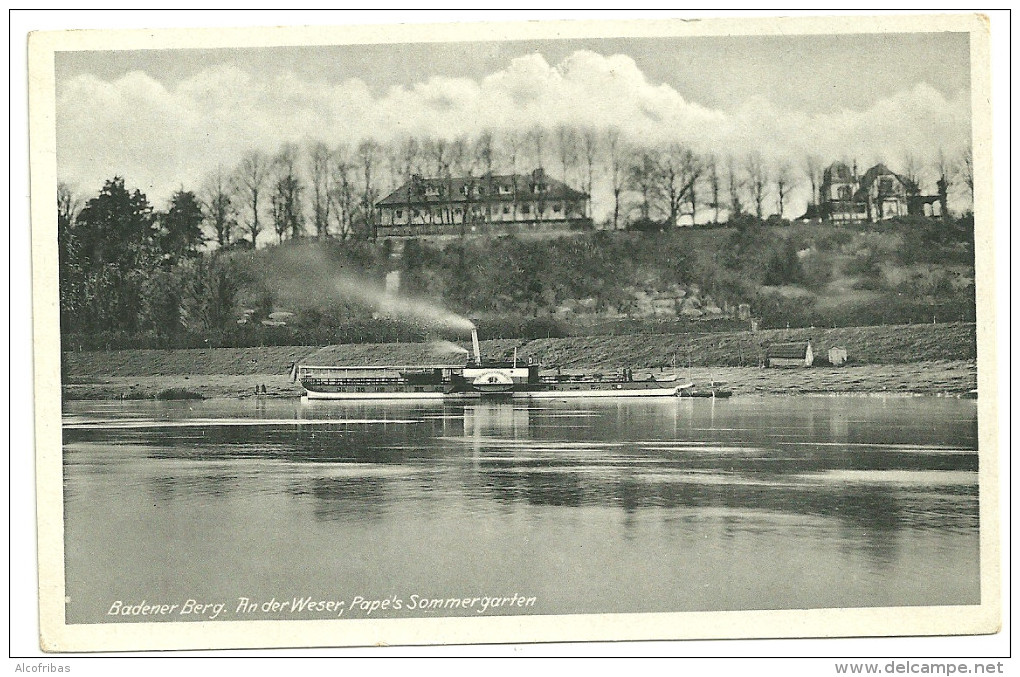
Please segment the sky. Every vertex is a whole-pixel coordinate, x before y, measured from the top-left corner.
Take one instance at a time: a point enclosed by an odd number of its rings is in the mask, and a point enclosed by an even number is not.
[[[61,52],[56,58],[58,177],[86,196],[95,195],[105,180],[119,174],[161,208],[176,188],[196,189],[217,166],[231,168],[252,148],[274,153],[284,142],[343,144],[370,137],[385,141],[410,136],[476,134],[484,128],[523,130],[535,125],[571,124],[620,129],[627,138],[644,143],[680,142],[699,152],[738,158],[756,152],[775,166],[800,167],[809,153],[825,161],[857,161],[862,169],[882,160],[895,171],[911,156],[928,166],[939,152],[954,156],[971,139],[969,39],[967,33],[802,35],[592,39],[227,49]],[[608,184],[603,176],[593,191],[597,216],[608,208]],[[809,190],[804,177],[794,189],[790,217],[807,202]]]

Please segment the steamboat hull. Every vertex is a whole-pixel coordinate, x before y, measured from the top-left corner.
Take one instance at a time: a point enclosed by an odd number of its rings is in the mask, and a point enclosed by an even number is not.
[[[411,387],[371,388],[317,386],[313,384],[304,384],[306,392],[305,398],[311,400],[428,400],[493,399],[563,399],[586,398],[653,397],[675,397],[686,385],[654,383],[634,383],[593,382],[589,383],[574,383],[567,386],[556,384],[529,384],[510,389],[466,389],[440,388],[425,390]]]
[[[305,386],[305,393],[304,398],[310,400],[442,400],[456,396],[442,391],[434,392],[414,392],[392,391],[362,392],[347,392],[341,391],[319,390]]]

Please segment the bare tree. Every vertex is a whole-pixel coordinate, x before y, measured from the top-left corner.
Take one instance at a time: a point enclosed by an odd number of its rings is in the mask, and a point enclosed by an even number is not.
[[[319,142],[312,145],[309,154],[310,172],[312,188],[312,199],[313,217],[317,238],[323,239],[329,236],[329,229],[331,205],[330,194],[332,190],[331,153],[325,143]]]
[[[493,134],[488,130],[483,130],[475,140],[474,145],[474,153],[477,165],[480,167],[484,177],[482,183],[487,193],[491,195],[496,189],[493,183],[492,177],[495,164],[495,144]]]
[[[954,171],[951,162],[942,149],[939,149],[935,161],[935,171],[938,177],[936,182],[939,198],[941,218],[945,219],[949,218],[948,201],[948,192],[952,184]]]
[[[495,166],[495,141],[492,132],[488,130],[483,130],[476,139],[474,145],[476,158],[479,165],[486,174],[492,174]]]
[[[622,192],[624,188],[626,177],[624,151],[622,145],[620,132],[618,128],[612,127],[605,132],[605,140],[608,159],[611,184],[614,199],[613,224],[614,230],[619,229],[619,222]]]
[[[584,186],[584,191],[588,196],[588,217],[592,218],[591,209],[591,197],[593,192],[595,168],[599,152],[599,139],[597,131],[591,127],[585,127],[581,132],[580,137],[581,145],[586,167],[586,178]]]
[[[792,183],[792,171],[788,163],[781,162],[776,169],[775,181],[777,194],[777,198],[778,214],[781,219],[784,215],[785,203]]]
[[[447,222],[452,223],[452,181],[449,143],[443,138],[426,139],[423,145],[426,154],[432,166],[433,176],[439,181],[441,196],[443,200],[443,207],[440,212],[440,223]],[[432,210],[428,209],[428,219],[432,220]]]
[[[69,228],[72,227],[84,203],[81,197],[79,197],[69,184],[62,182],[58,182],[57,189],[58,223]]]
[[[632,154],[627,173],[627,180],[631,189],[639,193],[641,197],[639,208],[641,220],[647,222],[651,220],[651,213],[659,184],[660,169],[655,157],[649,149],[635,150]]]
[[[687,195],[687,202],[689,206],[691,218],[691,226],[697,226],[697,209],[699,197],[698,196],[700,192],[698,187],[699,181],[697,176],[695,179],[690,185]]]
[[[422,147],[418,140],[414,136],[409,136],[401,146],[402,168],[403,176],[401,181],[408,181],[413,174],[422,173],[421,163],[422,159]]]
[[[292,238],[298,238],[303,233],[303,216],[301,206],[301,195],[303,188],[297,174],[298,148],[293,144],[285,144],[275,157],[273,162],[275,177],[274,189],[271,202],[273,211],[274,224],[280,243],[287,234]]]
[[[260,211],[260,199],[269,170],[270,164],[264,154],[258,151],[249,152],[242,160],[237,171],[237,178],[240,192],[246,208],[245,223],[253,248],[257,245],[257,238],[262,229],[259,221]]]
[[[735,159],[731,155],[727,162],[727,187],[729,195],[729,218],[731,221],[734,216],[739,215],[743,212],[743,205],[741,199],[741,194],[744,186],[744,182],[741,176]]]
[[[719,173],[718,162],[716,156],[710,154],[705,161],[705,170],[711,195],[711,202],[709,205],[714,211],[713,223],[719,223],[720,207],[720,202],[721,180]]]
[[[329,197],[332,207],[331,212],[337,225],[336,234],[342,239],[347,239],[353,235],[355,196],[354,184],[351,175],[355,167],[348,147],[341,145],[331,153],[332,159],[330,170],[332,176]]]
[[[404,161],[402,144],[394,140],[380,145],[380,153],[384,159],[386,167],[388,171],[388,180],[386,184],[381,186],[380,197],[384,192],[394,190],[402,184],[404,175],[403,171],[405,165]]]
[[[974,181],[973,158],[973,152],[971,144],[968,144],[961,152],[958,164],[957,171],[960,178],[968,188],[970,193],[972,208],[974,204]]]
[[[700,159],[689,148],[677,143],[672,143],[660,154],[656,161],[657,194],[665,201],[667,221],[671,227],[677,227],[684,203],[690,201],[695,189],[695,184],[702,171]]]
[[[758,219],[762,219],[764,215],[764,199],[769,179],[768,171],[762,157],[757,153],[751,153],[745,159],[745,163],[744,167],[748,180],[748,185],[752,200],[755,205],[755,214]]]
[[[906,188],[908,196],[912,197],[920,194],[921,190],[922,174],[922,165],[915,155],[909,152],[904,155],[901,175],[905,178],[907,183]]]
[[[375,185],[373,173],[376,169],[380,152],[379,144],[373,140],[369,139],[361,142],[358,146],[356,152],[363,179],[362,184],[361,204],[365,230],[366,235],[374,240],[376,236],[376,222],[374,210],[376,198],[378,197],[378,190]]]
[[[230,177],[223,172],[222,167],[218,166],[216,171],[207,179],[201,198],[201,202],[207,220],[212,227],[215,239],[220,247],[228,246],[233,240],[234,230],[237,225],[237,212],[235,202],[237,187]]]
[[[546,141],[546,133],[545,129],[539,126],[534,126],[527,133],[527,140],[532,153],[533,164],[535,168],[544,168],[544,153]]]
[[[516,221],[518,212],[518,176],[519,161],[525,142],[521,134],[511,129],[507,129],[501,136],[502,155],[506,158],[508,167],[512,178],[512,218]]]
[[[459,136],[450,143],[449,154],[451,168],[462,181],[463,209],[461,223],[461,238],[466,235],[467,228],[478,215],[474,212],[477,208],[474,199],[477,193],[479,183],[478,179],[480,159],[472,150],[472,145],[467,137]]]
[[[569,183],[571,170],[575,167],[579,157],[579,142],[577,130],[569,125],[561,124],[555,129],[555,136],[557,159],[559,160],[561,169],[561,180],[565,183]]]
[[[811,196],[808,204],[815,205],[819,205],[822,174],[822,160],[816,155],[812,154],[808,154],[804,160],[803,170],[808,179],[811,189]]]

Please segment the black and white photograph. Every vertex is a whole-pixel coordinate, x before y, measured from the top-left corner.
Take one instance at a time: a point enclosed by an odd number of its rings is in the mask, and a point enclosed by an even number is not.
[[[656,640],[989,634],[1001,625],[999,488],[993,294],[988,23],[974,14],[548,22],[33,33],[29,38],[35,391],[41,649],[50,652]]]

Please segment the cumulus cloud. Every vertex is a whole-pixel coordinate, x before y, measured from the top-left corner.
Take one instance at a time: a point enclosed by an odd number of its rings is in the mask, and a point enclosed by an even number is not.
[[[679,141],[700,152],[741,158],[752,152],[771,162],[800,166],[808,153],[827,161],[857,158],[862,165],[881,160],[895,168],[909,155],[924,163],[941,151],[953,153],[967,144],[970,137],[970,104],[966,91],[951,99],[923,83],[861,109],[811,115],[785,109],[758,97],[724,111],[699,106],[669,85],[650,82],[631,57],[578,51],[554,66],[538,53],[514,59],[503,69],[478,80],[437,76],[416,84],[377,93],[357,78],[340,82],[317,81],[286,72],[269,76],[237,66],[214,65],[168,88],[150,73],[132,72],[110,82],[83,74],[59,83],[57,105],[58,176],[88,195],[97,191],[104,180],[119,174],[161,207],[175,188],[197,189],[203,178],[218,166],[231,167],[250,149],[273,152],[283,144],[319,140],[334,145],[371,137],[383,142],[405,137],[475,135],[483,129],[518,130],[562,124],[620,129],[625,138],[650,144]],[[805,187],[799,187],[801,201],[806,201]]]

